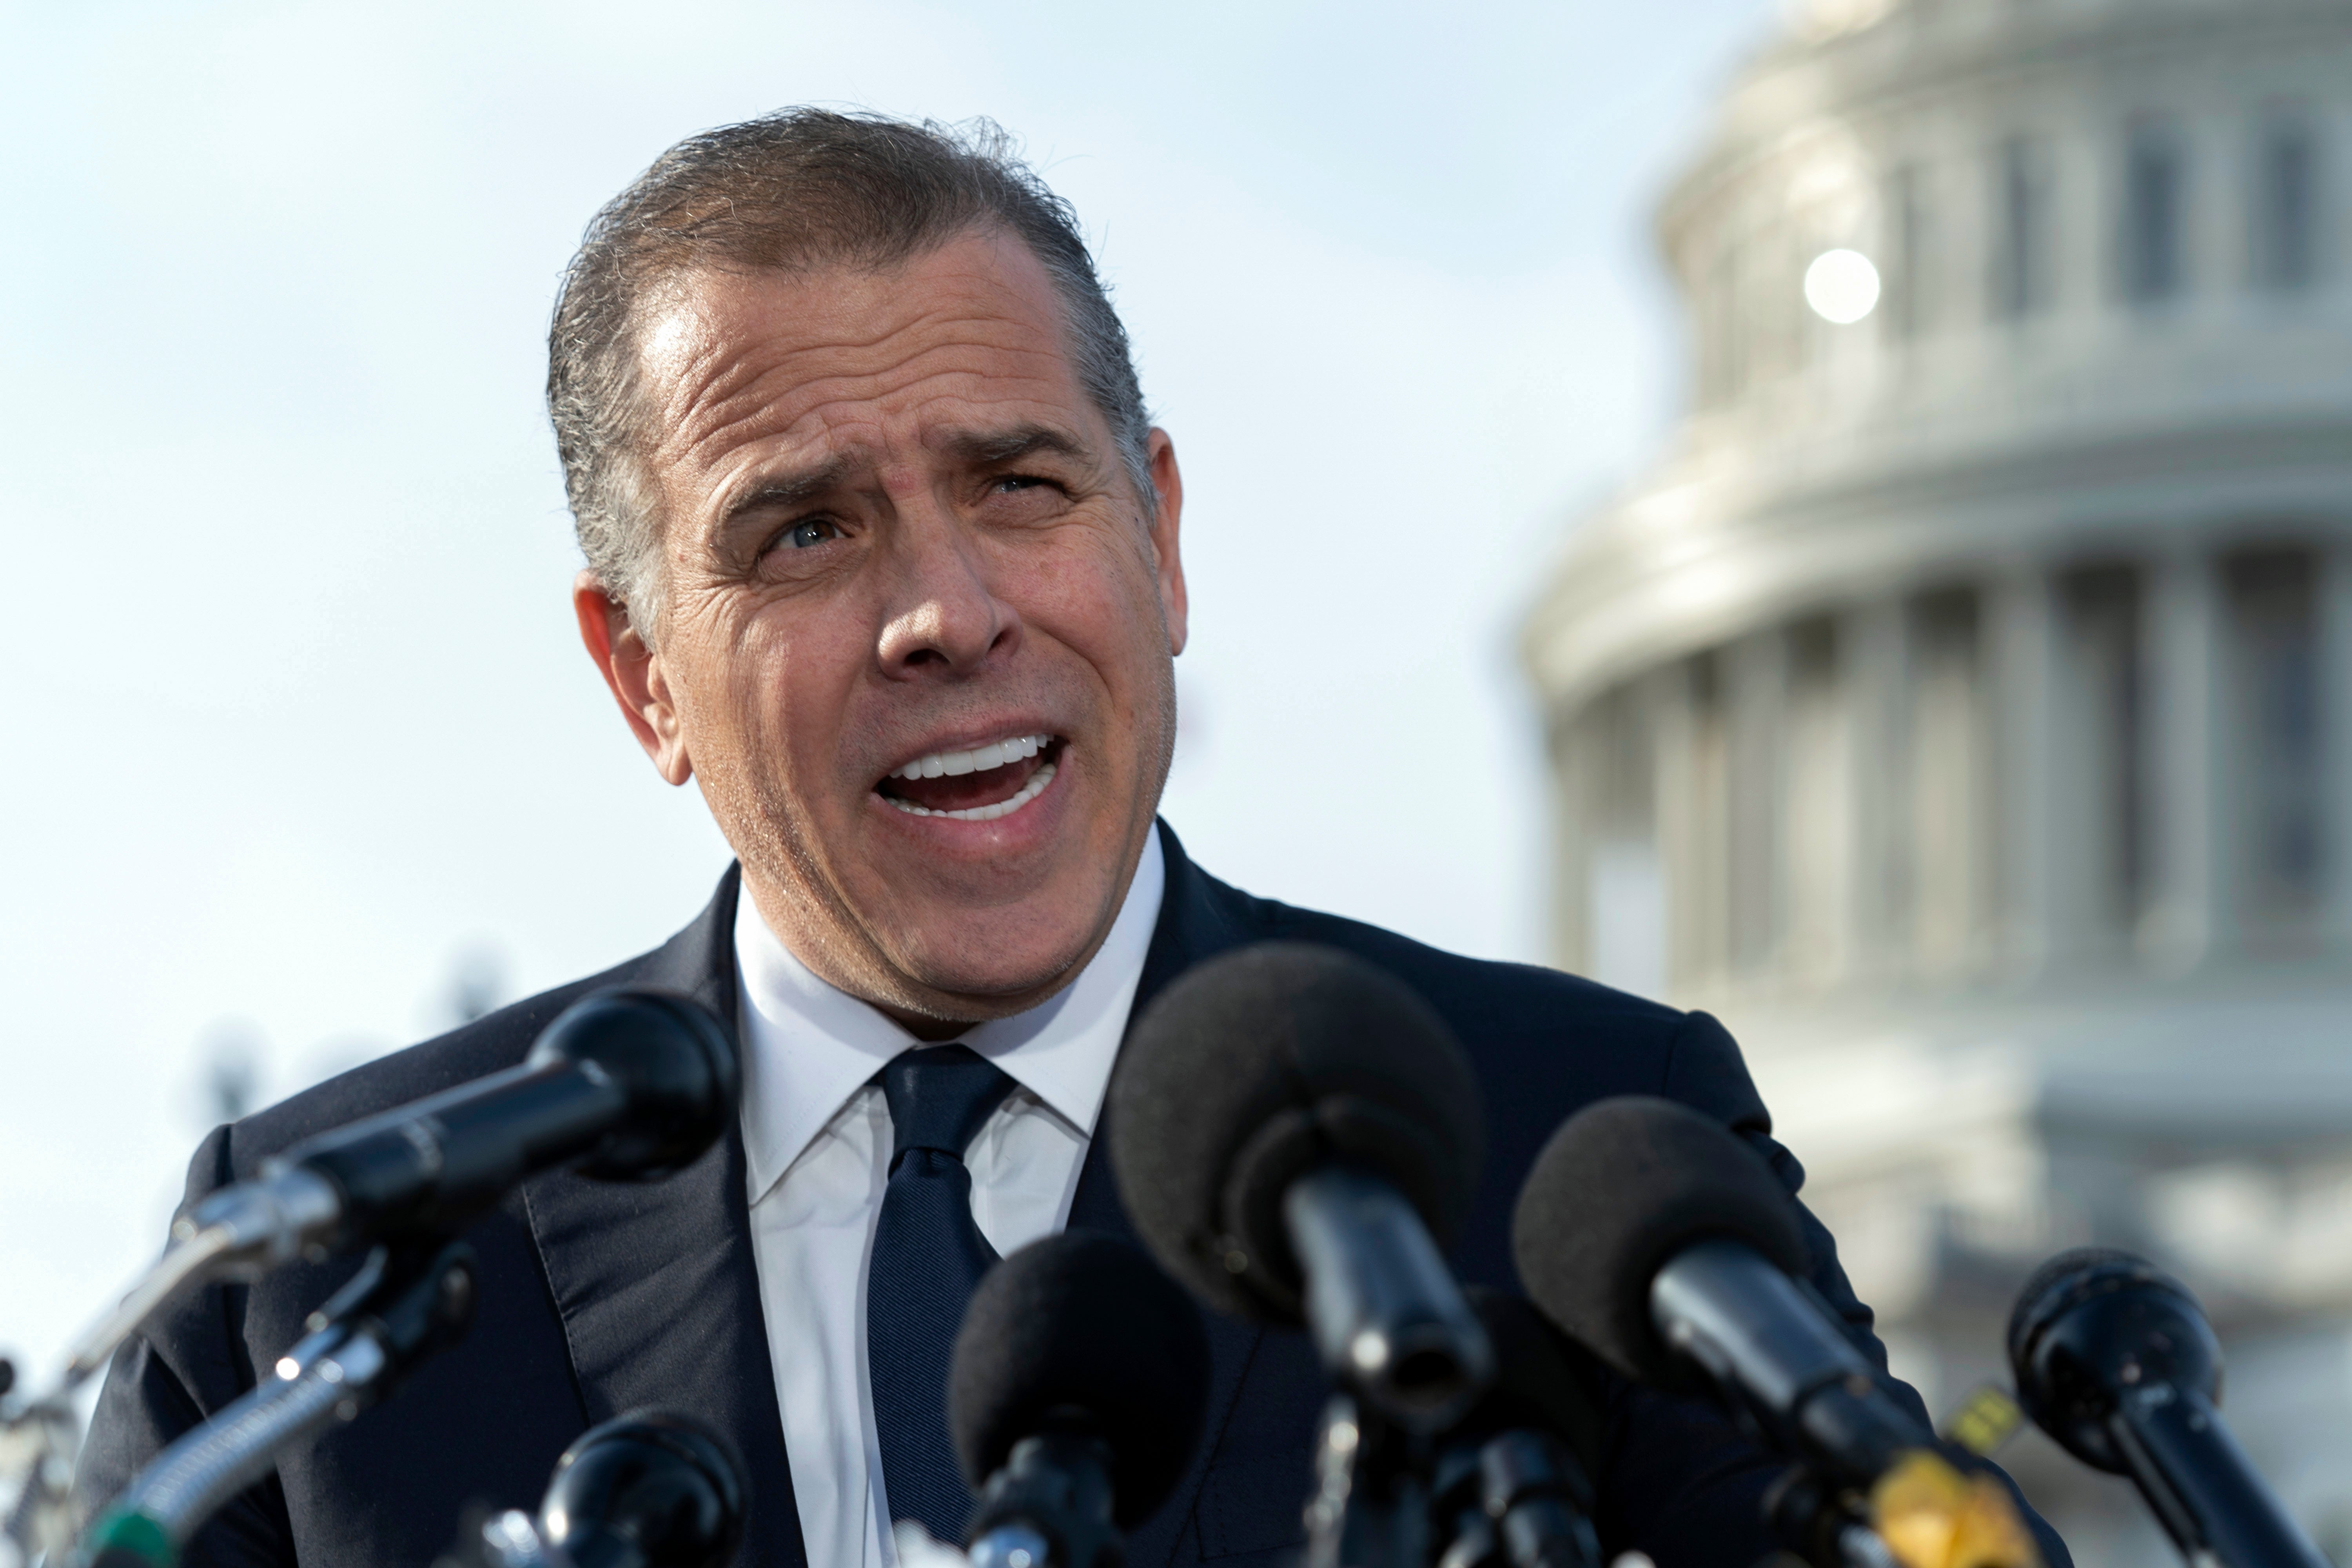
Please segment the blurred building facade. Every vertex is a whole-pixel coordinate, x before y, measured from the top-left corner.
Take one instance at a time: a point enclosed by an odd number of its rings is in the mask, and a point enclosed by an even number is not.
[[[1723,1016],[1739,1038],[1903,1371],[1945,1408],[2000,1371],[2000,1333],[2013,1290],[2040,1257],[2092,1240],[2149,1252],[2200,1290],[2231,1349],[2226,1412],[2336,1561],[2352,1552],[2352,5],[2344,0],[1815,0],[1729,84],[1704,146],[1664,197],[1658,227],[1696,349],[1693,405],[1650,476],[1574,531],[1524,631],[1524,654],[1545,703],[1557,799],[1556,958],[1570,968]],[[2171,1559],[2133,1498],[2030,1435],[2003,1453],[2092,1568]],[[1836,325],[1807,301],[1814,258],[1843,249],[1874,264],[1828,305]]]

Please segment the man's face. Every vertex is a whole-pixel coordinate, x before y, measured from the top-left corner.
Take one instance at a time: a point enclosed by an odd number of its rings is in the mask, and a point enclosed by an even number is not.
[[[1171,658],[1183,645],[1186,599],[1177,548],[1181,485],[1166,436],[1151,433],[1158,505],[1148,512],[1068,358],[1061,309],[1044,268],[1016,238],[980,232],[887,271],[692,275],[668,295],[645,332],[643,386],[667,586],[661,621],[646,640],[585,576],[575,595],[583,635],[649,754],[672,784],[696,777],[770,926],[819,976],[907,1017],[973,1020],[1030,1006],[1067,981],[1108,932],[1150,827],[1175,733]]]

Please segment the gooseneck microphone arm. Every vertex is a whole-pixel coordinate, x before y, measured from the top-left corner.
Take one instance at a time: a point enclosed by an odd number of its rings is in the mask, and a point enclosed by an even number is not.
[[[472,1316],[475,1293],[474,1259],[469,1246],[454,1242],[399,1252],[379,1247],[351,1283],[320,1311],[324,1322],[294,1348],[255,1388],[174,1442],[145,1468],[90,1530],[87,1553],[92,1568],[170,1568],[201,1526],[234,1496],[266,1475],[280,1453],[323,1427],[351,1419],[383,1396],[419,1362],[461,1337]]]

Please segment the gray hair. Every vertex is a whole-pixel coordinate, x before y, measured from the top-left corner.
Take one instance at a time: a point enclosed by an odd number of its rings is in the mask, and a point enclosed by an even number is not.
[[[638,402],[639,335],[665,285],[696,269],[798,271],[829,265],[884,269],[926,253],[974,229],[997,225],[1023,241],[1046,269],[1062,304],[1078,383],[1108,423],[1118,451],[1148,515],[1157,506],[1147,447],[1150,426],[1126,331],[1111,305],[1070,206],[1018,158],[1010,136],[985,119],[955,127],[796,107],[690,137],[673,147],[595,216],[565,274],[551,323],[547,398],[580,545],[593,575],[625,605],[641,637],[654,636],[662,600],[658,517],[643,464]]]

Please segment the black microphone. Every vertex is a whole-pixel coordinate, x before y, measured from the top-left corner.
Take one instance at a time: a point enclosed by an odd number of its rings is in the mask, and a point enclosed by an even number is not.
[[[1598,1363],[1521,1298],[1474,1285],[1465,1293],[1495,1351],[1494,1381],[1471,1411],[1444,1436],[1430,1491],[1436,1568],[1598,1568],[1602,1560],[1591,1517],[1596,1500],[1591,1476],[1598,1467],[1603,1447],[1605,1388]]]
[[[1245,947],[1201,965],[1174,981],[1133,1028],[1110,1089],[1111,1155],[1124,1205],[1159,1262],[1205,1300],[1229,1313],[1307,1326],[1328,1371],[1407,1429],[1435,1430],[1467,1405],[1491,1374],[1491,1351],[1440,1253],[1465,1214],[1483,1163],[1483,1120],[1475,1072],[1442,1019],[1411,989],[1365,963],[1332,948],[1285,942]]]
[[[1211,1356],[1193,1302],[1139,1250],[1108,1236],[1072,1230],[1021,1248],[989,1270],[973,1292],[951,1354],[948,1404],[949,1429],[961,1472],[979,1500],[964,1538],[975,1568],[1116,1568],[1123,1554],[1122,1533],[1150,1516],[1168,1497],[1190,1464],[1205,1414]]]
[[[2047,1261],[2022,1289],[2008,1329],[2008,1351],[2021,1405],[2051,1437],[2093,1468],[2130,1478],[2182,1553],[2193,1562],[2208,1556],[2229,1568],[2326,1568],[2326,1560],[2273,1496],[2219,1415],[2222,1364],[2219,1342],[2197,1301],[2187,1289],[2140,1258],[2113,1249],[2084,1247]]]
[[[563,1011],[541,1032],[523,1064],[299,1142],[267,1163],[258,1177],[209,1195],[173,1227],[179,1248],[202,1252],[209,1272],[255,1271],[308,1248],[335,1249],[369,1236],[457,1229],[527,1176],[563,1165],[607,1179],[659,1180],[698,1157],[736,1117],[740,1073],[733,1039],[720,1020],[688,997],[651,988],[624,987],[593,993]]]
[[[684,1413],[650,1407],[628,1412],[585,1433],[559,1458],[540,1510],[540,1533],[576,1568],[713,1568],[730,1560],[742,1534],[745,1490],[740,1460],[722,1436]]]
[[[731,1560],[741,1538],[746,1499],[741,1462],[725,1437],[690,1415],[659,1407],[627,1412],[584,1433],[559,1458],[536,1519],[514,1510],[464,1527],[458,1547],[435,1568],[717,1568]]]
[[[304,1141],[265,1163],[258,1177],[215,1191],[173,1224],[172,1247],[71,1353],[60,1392],[90,1377],[173,1292],[191,1280],[224,1277],[251,1279],[299,1255],[321,1256],[363,1238],[433,1233],[457,1228],[527,1176],[569,1164],[601,1179],[658,1180],[698,1158],[735,1119],[740,1069],[732,1034],[706,1007],[678,994],[633,985],[594,992],[565,1009],[541,1033],[523,1064]]]
[[[1554,1133],[1531,1169],[1513,1217],[1514,1260],[1530,1296],[1551,1320],[1630,1378],[1676,1392],[1709,1392],[1754,1422],[1770,1443],[1818,1469],[1840,1488],[1873,1490],[1873,1521],[1889,1536],[1887,1508],[1916,1510],[1987,1546],[1983,1562],[2038,1563],[2038,1554],[2006,1491],[1989,1477],[1956,1475],[1929,1427],[1885,1392],[1872,1366],[1817,1297],[1798,1283],[1807,1261],[1791,1200],[1759,1155],[1726,1127],[1683,1105],[1658,1098],[1627,1097],[1598,1102],[1573,1115]],[[1857,1548],[1808,1541],[1807,1547],[1824,1556]],[[1905,1482],[1891,1493],[1881,1484],[1900,1474]]]

